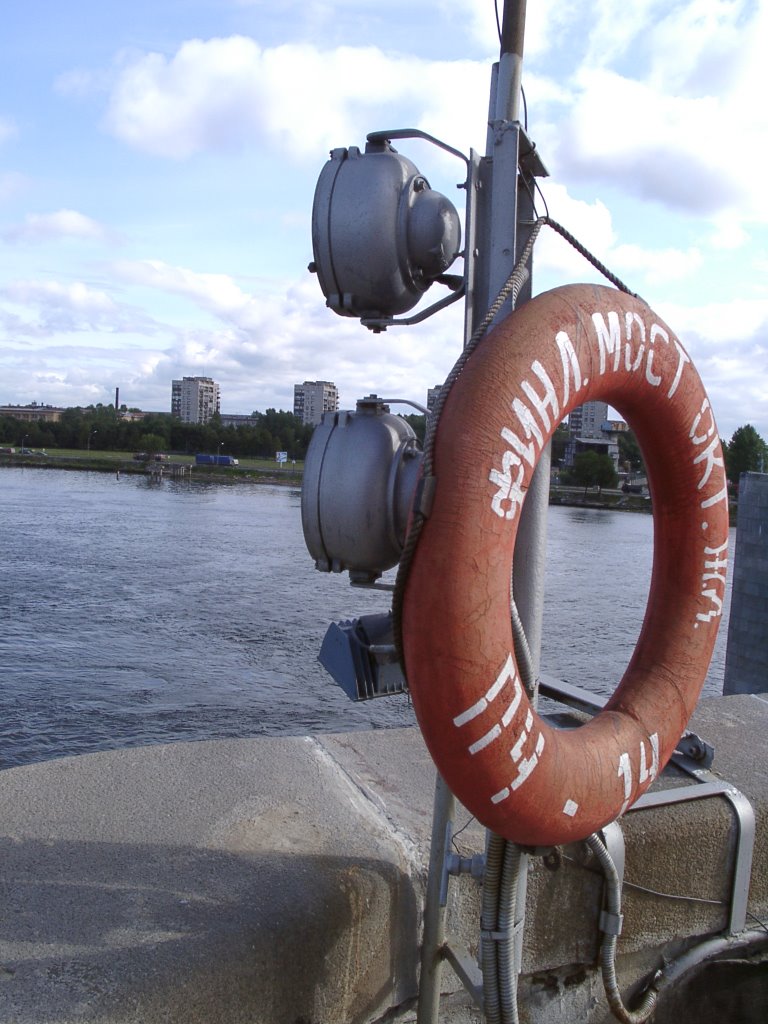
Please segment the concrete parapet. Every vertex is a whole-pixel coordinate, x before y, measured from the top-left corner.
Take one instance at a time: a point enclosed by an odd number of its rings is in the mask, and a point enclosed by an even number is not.
[[[430,835],[434,772],[417,730],[407,729],[306,738],[234,740],[122,750],[54,761],[0,772],[0,1021],[15,1024],[160,1024],[238,1024],[352,1024],[393,1019],[412,1020],[417,983],[419,933]],[[733,813],[722,798],[627,814],[622,824],[627,848],[624,932],[619,940],[621,985],[631,989],[658,964],[660,952],[676,952],[693,938],[724,928],[733,868]],[[579,845],[564,849],[554,871],[532,859],[524,951],[523,1020],[595,1022],[608,1019],[595,967],[602,882]],[[768,910],[768,771],[764,755],[768,701],[750,695],[704,701],[692,726],[717,748],[714,769],[749,797],[757,810],[757,832],[750,912],[765,920]],[[479,888],[465,878],[452,881],[450,928],[474,951],[477,946]],[[463,994],[446,1002],[445,1021],[479,1021]],[[463,854],[482,850],[484,831],[471,821],[456,841]],[[448,970],[445,988],[458,988]],[[469,821],[462,811],[456,828]]]

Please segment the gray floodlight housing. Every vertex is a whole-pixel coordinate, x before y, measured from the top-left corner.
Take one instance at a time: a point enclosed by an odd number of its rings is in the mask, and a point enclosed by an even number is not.
[[[315,192],[312,217],[313,265],[328,306],[338,314],[369,320],[385,319],[411,310],[434,281],[448,269],[460,251],[461,230],[459,216],[451,201],[431,188],[428,181],[411,161],[397,152],[385,138],[368,143],[364,152],[357,147],[334,149],[319,178]]]
[[[306,457],[302,490],[302,525],[307,546],[318,570],[337,572],[348,570],[351,582],[371,582],[398,562],[403,548],[410,509],[418,478],[422,456],[414,431],[402,417],[393,415],[378,396],[372,395],[358,401],[355,411],[326,412],[313,433]]]
[[[331,624],[326,633],[317,659],[352,701],[360,701],[407,692],[406,682],[394,648],[392,616],[391,612],[365,615],[355,619]]]

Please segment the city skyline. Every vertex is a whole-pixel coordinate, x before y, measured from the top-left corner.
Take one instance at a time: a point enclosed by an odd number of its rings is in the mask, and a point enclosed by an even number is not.
[[[462,346],[459,305],[413,328],[391,329],[378,337],[327,310],[316,280],[308,271],[313,189],[331,147],[360,145],[372,129],[414,126],[462,150],[484,150],[490,63],[497,49],[492,3],[482,0],[457,5],[438,0],[415,8],[398,0],[384,9],[370,0],[267,6],[253,0],[178,6],[139,0],[129,8],[76,0],[39,18],[33,5],[12,5],[0,45],[7,86],[0,104],[0,377],[6,402],[48,402],[66,406],[110,403],[116,384],[130,406],[163,409],[169,379],[213,375],[221,382],[224,413],[267,407],[291,408],[295,381],[333,379],[347,408],[371,391],[423,401],[428,388],[445,379]],[[713,5],[705,11],[695,0],[647,0],[629,7],[614,0],[587,10],[543,0],[528,11],[524,72],[529,130],[551,175],[542,185],[549,211],[644,298],[681,338],[704,380],[724,439],[745,422],[768,435],[768,213],[759,160],[768,143],[768,115],[754,100],[766,87],[759,42],[768,32],[768,0]],[[535,253],[534,290],[598,275],[560,239],[545,231]],[[397,146],[460,208],[462,164],[419,141]],[[739,139],[739,160],[712,138],[715,124]]]

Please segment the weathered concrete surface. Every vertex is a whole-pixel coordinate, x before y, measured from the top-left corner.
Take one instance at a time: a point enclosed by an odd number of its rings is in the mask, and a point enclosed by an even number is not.
[[[309,738],[240,740],[143,748],[55,761],[0,773],[0,1020],[4,1024],[257,1022],[263,1024],[350,1024],[381,1019],[388,1011],[412,1021],[418,958],[418,934],[431,824],[434,772],[416,729]],[[606,1019],[600,984],[594,973],[601,882],[576,845],[552,872],[535,859],[530,874],[523,991],[537,1022]],[[727,902],[733,862],[733,813],[719,797],[676,808],[626,815],[627,881],[660,892]],[[768,723],[768,701],[753,695],[704,702],[692,726],[717,747],[714,769],[744,792],[757,808],[758,828],[750,910],[764,919],[768,911],[768,767],[764,754]],[[725,905],[674,900],[628,888],[619,968],[622,985],[630,989],[658,963],[659,951],[679,948],[684,937],[723,929]],[[476,884],[463,878],[451,885],[451,928],[476,949],[478,901]],[[482,850],[484,832],[472,823],[456,841],[463,854]],[[462,995],[456,995],[443,1019],[458,1022],[479,1020]],[[456,827],[469,819],[462,810]]]
[[[412,853],[316,741],[264,739],[151,747],[62,760],[0,773],[0,1020],[17,1024],[78,1021],[129,1022],[355,1022],[414,993],[415,985],[414,945],[402,942],[403,932],[417,933],[418,911],[414,889]]]

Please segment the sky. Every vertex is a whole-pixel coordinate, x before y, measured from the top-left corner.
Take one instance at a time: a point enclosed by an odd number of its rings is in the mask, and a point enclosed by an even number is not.
[[[294,383],[324,378],[338,384],[343,409],[370,392],[426,402],[426,389],[443,381],[462,347],[460,303],[420,324],[375,334],[327,309],[316,278],[306,269],[312,259],[311,216],[315,184],[332,148],[363,144],[368,131],[418,127],[463,152],[484,151],[491,63],[499,56],[493,0],[327,0],[29,0],[4,7],[0,59],[0,404],[47,403],[65,407],[119,401],[141,409],[170,411],[171,379],[204,374],[219,381],[224,414],[292,408]],[[747,422],[768,438],[768,84],[768,0],[539,0],[528,4],[523,79],[530,132],[551,176],[540,184],[550,212],[645,299],[681,338],[705,383],[724,439]],[[534,291],[599,277],[565,242],[545,230],[534,252]],[[397,144],[438,190],[461,206],[462,163],[421,141]],[[431,302],[445,294],[436,284],[427,295]]]

